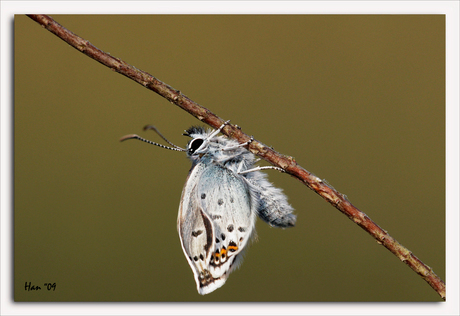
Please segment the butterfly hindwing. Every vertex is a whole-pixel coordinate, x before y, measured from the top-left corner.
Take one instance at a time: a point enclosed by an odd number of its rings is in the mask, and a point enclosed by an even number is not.
[[[206,294],[213,291],[223,285],[231,271],[241,262],[243,251],[254,229],[255,211],[256,206],[248,184],[242,176],[227,168],[217,163],[202,161],[192,168],[183,190],[178,220],[178,228],[183,250],[194,273],[199,294]]]

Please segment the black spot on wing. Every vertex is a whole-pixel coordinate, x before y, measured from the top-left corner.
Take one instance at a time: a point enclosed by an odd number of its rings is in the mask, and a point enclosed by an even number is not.
[[[229,224],[227,228],[228,232],[232,232],[234,229],[234,228],[233,224],[230,224],[230,226]]]
[[[201,230],[197,230],[199,231],[192,231],[192,235],[193,237],[197,237],[203,233],[203,231]]]

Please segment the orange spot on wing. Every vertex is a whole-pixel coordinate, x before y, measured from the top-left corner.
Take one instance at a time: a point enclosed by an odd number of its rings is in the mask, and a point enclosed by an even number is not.
[[[228,248],[228,250],[233,251],[234,251],[238,250],[238,246],[234,246],[230,245]]]

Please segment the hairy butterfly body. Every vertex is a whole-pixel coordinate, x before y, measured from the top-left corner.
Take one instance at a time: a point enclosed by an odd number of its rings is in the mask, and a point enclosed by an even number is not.
[[[144,139],[136,135],[127,135],[122,140],[136,138],[166,148],[179,151],[185,151],[192,164],[191,168],[182,192],[177,223],[182,249],[193,272],[199,294],[207,294],[222,286],[231,272],[241,263],[244,250],[254,231],[256,215],[274,227],[289,227],[294,226],[296,218],[283,192],[267,181],[266,175],[258,170],[265,169],[283,170],[275,167],[254,167],[256,160],[253,154],[243,147],[250,143],[240,144],[234,140],[217,135],[227,122],[218,129],[213,131],[198,127],[192,127],[183,134],[192,138],[185,150],[167,141],[152,125],[145,128],[153,129],[174,148],[168,147]]]

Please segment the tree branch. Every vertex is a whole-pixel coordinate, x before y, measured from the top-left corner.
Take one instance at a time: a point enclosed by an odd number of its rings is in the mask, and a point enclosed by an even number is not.
[[[347,198],[325,182],[300,166],[296,162],[292,157],[280,154],[259,141],[255,140],[248,145],[250,151],[275,166],[280,167],[314,191],[371,235],[380,244],[389,250],[418,274],[445,300],[446,298],[445,283],[426,265],[407,249],[374,222],[364,213],[351,204]],[[100,50],[87,41],[68,30],[53,20],[49,15],[27,15],[32,19],[57,36],[78,50],[115,71],[129,78],[160,95],[189,113],[198,119],[216,129],[225,121],[206,108],[196,103],[180,92],[151,75],[132,66],[123,61]],[[243,143],[248,141],[250,137],[242,132],[241,128],[229,124],[223,129],[222,133]]]

